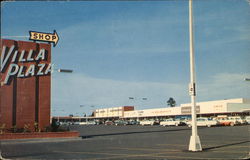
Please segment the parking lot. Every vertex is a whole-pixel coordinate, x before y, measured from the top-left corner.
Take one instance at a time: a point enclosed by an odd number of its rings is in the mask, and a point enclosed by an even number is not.
[[[72,130],[78,130],[81,136],[80,138],[68,139],[47,139],[2,141],[1,144],[2,155],[6,158],[11,159],[73,159],[96,160],[102,160],[119,159],[123,160],[152,159],[162,159],[166,160],[170,159],[246,159],[249,157],[250,147],[250,138],[249,133],[250,125],[239,126],[209,127],[199,127],[198,132],[200,137],[203,150],[202,152],[189,152],[188,147],[191,129],[186,126],[171,127],[155,126],[140,126],[136,125],[124,126],[116,126],[96,125],[82,126],[77,125],[69,127]]]

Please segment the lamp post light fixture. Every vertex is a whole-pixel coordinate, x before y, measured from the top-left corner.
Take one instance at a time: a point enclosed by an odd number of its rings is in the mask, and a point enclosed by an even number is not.
[[[250,78],[246,78],[243,80],[247,81],[250,81]]]
[[[56,71],[66,73],[72,73],[73,71],[74,70],[66,69],[59,69]]]
[[[192,0],[189,0],[189,28],[190,54],[190,80],[189,89],[189,93],[191,97],[192,119],[192,134],[190,138],[189,149],[189,151],[202,151],[202,149],[199,136],[198,135],[197,129],[196,114],[196,99],[195,74],[194,55],[194,46],[193,41],[194,43],[193,36],[193,21],[192,4]]]

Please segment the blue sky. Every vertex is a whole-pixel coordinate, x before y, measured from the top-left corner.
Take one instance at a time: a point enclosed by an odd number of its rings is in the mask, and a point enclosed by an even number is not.
[[[138,109],[166,107],[168,98],[172,97],[177,101],[177,105],[191,102],[188,94],[189,72],[189,55],[188,0],[169,0],[165,1],[131,1],[127,2],[117,1],[41,2],[3,2],[1,8],[1,36],[28,36],[29,31],[51,32],[55,29],[59,35],[60,39],[56,47],[52,49],[53,64],[55,64],[55,68],[65,68],[75,70],[72,74],[54,72],[52,90],[52,115],[81,115],[85,112],[89,113],[95,108],[114,107],[128,105],[133,105]],[[250,76],[250,20],[250,6],[247,0],[194,0],[194,20],[197,91],[197,101],[205,101],[241,97],[250,98],[250,84],[243,79]],[[18,40],[28,40],[28,38],[14,38]],[[130,101],[128,97],[135,97]],[[142,100],[145,96],[148,100]]]

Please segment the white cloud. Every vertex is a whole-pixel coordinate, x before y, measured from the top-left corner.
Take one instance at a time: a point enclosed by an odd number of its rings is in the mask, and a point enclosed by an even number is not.
[[[135,105],[137,109],[147,108],[166,107],[167,105],[166,101],[167,101],[169,97],[173,97],[178,103],[182,102],[188,98],[188,93],[186,85],[176,84],[163,83],[151,82],[133,82],[119,81],[107,79],[101,79],[90,77],[80,74],[75,73],[70,75],[57,75],[53,77],[53,104],[54,108],[60,107],[69,112],[75,113],[76,112],[80,112],[80,105],[90,106],[92,105],[100,107],[112,107],[128,105]],[[134,100],[129,100],[129,97],[134,97]],[[93,109],[89,107],[84,108],[87,110]],[[147,98],[147,100],[142,100],[142,98]]]
[[[76,113],[90,112],[94,108],[89,107],[93,105],[99,108],[129,105],[134,105],[138,109],[166,107],[167,106],[166,102],[169,97],[173,97],[177,102],[179,106],[182,103],[189,103],[190,98],[189,97],[187,88],[188,84],[178,84],[151,82],[130,82],[107,79],[99,79],[80,74],[74,73],[75,74],[61,75],[57,74],[53,79],[53,108],[57,109],[58,108],[65,110],[65,113],[59,113],[67,115],[71,113],[75,114]],[[243,97],[246,98],[250,98],[250,83],[243,79],[250,76],[250,74],[243,74],[221,73],[208,79],[207,82],[202,82],[197,84],[198,91],[197,92],[197,101],[204,101]],[[130,101],[128,97],[134,97],[135,99]],[[80,105],[84,105],[84,107],[80,109]],[[142,100],[145,96],[147,100]],[[59,112],[56,110],[55,114]]]
[[[219,73],[221,74],[217,74],[209,79],[207,82],[202,83],[198,86],[198,90],[199,98],[202,101],[212,100],[234,98],[239,98],[241,97],[246,98],[250,98],[250,83],[246,81],[244,81],[244,78],[250,77],[250,74],[246,74],[228,73]]]

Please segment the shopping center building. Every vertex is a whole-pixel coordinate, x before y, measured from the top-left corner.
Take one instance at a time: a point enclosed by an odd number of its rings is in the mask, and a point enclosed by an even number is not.
[[[138,119],[163,118],[167,118],[179,116],[190,116],[191,114],[191,104],[181,104],[180,106],[149,109],[139,110],[135,110],[135,108],[130,106],[131,107],[127,108],[129,106],[110,108],[97,109],[93,112],[95,113],[93,118],[98,119],[116,119],[120,118],[125,119]],[[250,99],[240,98],[236,98],[238,99],[229,99],[212,101],[202,102],[197,102],[196,106],[197,106],[196,110],[198,116],[208,116],[206,117],[221,115],[242,115],[242,116],[250,114]]]

